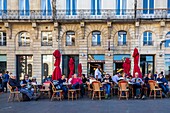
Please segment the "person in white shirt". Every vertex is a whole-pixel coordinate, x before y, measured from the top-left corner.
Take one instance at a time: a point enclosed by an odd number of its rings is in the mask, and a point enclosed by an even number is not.
[[[99,64],[97,68],[95,71],[95,78],[99,81],[101,82],[102,77],[102,73],[100,71],[101,66]]]
[[[117,73],[116,75],[112,76],[112,81],[117,84],[118,84],[118,83],[120,79],[119,78],[119,74]]]

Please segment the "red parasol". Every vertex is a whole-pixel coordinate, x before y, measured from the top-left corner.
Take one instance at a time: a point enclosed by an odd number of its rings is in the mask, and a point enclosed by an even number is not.
[[[74,62],[73,58],[70,58],[69,63],[69,67],[70,71],[69,76],[68,78],[72,78],[72,76],[74,73]]]
[[[55,63],[54,64],[55,68],[52,75],[52,80],[57,80],[61,78],[61,72],[60,65],[60,61],[61,55],[59,50],[55,50],[53,54],[53,55],[55,58]]]
[[[83,64],[79,63],[78,68],[78,76],[81,77],[82,75],[82,65]]]
[[[138,72],[139,78],[142,78],[142,75],[140,69],[138,65],[139,59],[139,53],[137,48],[135,48],[133,54],[134,60],[134,64],[133,77],[135,77],[135,73]]]
[[[131,62],[129,58],[126,58],[124,63],[123,64],[124,73],[127,73],[125,74],[129,76],[130,74]]]

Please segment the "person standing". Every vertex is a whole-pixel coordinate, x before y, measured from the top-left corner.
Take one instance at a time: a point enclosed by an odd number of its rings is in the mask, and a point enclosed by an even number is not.
[[[3,81],[2,86],[2,91],[6,93],[7,93],[7,83],[9,79],[9,73],[8,75],[9,72],[7,70],[6,72],[2,77],[2,83]],[[6,91],[4,91],[4,88],[6,88]]]
[[[101,66],[99,64],[97,68],[95,71],[95,76],[96,80],[100,81],[101,83],[102,78],[102,74],[100,70],[101,68]]]
[[[2,72],[0,72],[0,94],[2,91]]]

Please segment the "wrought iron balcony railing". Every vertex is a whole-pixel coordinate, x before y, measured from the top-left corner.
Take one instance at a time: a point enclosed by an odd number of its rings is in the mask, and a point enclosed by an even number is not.
[[[84,19],[89,20],[98,20],[115,19],[119,20],[124,19],[124,20],[131,19],[163,19],[170,18],[170,9],[135,9],[125,9],[121,10],[115,9],[107,9],[95,10],[87,9],[69,10],[58,10],[58,8],[55,12],[52,10],[0,10],[0,19],[3,20],[18,20],[22,19],[29,20],[53,20],[51,19],[60,20],[80,20]]]
[[[101,42],[92,42],[92,46],[101,46]]]
[[[124,41],[118,41],[118,46],[127,46],[127,45],[126,41],[122,42]]]
[[[54,12],[51,10],[45,10],[47,11],[41,10],[0,10],[0,19],[16,20],[21,19],[28,19],[26,20],[33,19],[41,20],[48,19],[48,20],[51,19],[61,20],[64,19],[71,19],[69,20],[76,19],[80,20],[85,19],[100,19],[98,20],[105,19],[134,19],[135,16],[134,15],[135,13],[133,9],[120,10],[110,9],[94,10],[82,9],[80,10],[56,10],[55,15]]]
[[[52,46],[52,41],[48,42],[41,42],[41,46]]]

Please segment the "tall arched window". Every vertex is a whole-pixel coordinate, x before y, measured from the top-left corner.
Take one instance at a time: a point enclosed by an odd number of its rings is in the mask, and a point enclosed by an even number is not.
[[[152,32],[149,32],[147,31],[143,33],[143,45],[146,46],[152,46],[153,45],[152,36]]]
[[[123,46],[127,44],[126,42],[127,36],[127,32],[125,31],[118,31],[118,46]]]
[[[70,31],[66,32],[66,46],[75,46],[75,32],[73,31]]]
[[[30,33],[26,32],[20,32],[18,35],[18,40],[19,46],[30,46],[30,41],[31,43],[30,38]]]
[[[0,46],[6,46],[6,33],[4,32],[0,32]]]
[[[93,31],[92,34],[92,46],[100,46],[101,44],[101,32],[99,31]]]

